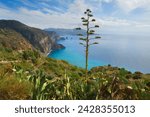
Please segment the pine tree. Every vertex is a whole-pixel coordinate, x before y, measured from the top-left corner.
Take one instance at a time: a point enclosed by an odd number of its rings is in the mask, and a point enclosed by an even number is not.
[[[91,40],[93,40],[101,38],[102,37],[96,36],[95,35],[95,30],[93,29],[98,28],[99,28],[99,25],[94,25],[95,20],[96,21],[93,17],[92,12],[90,9],[87,9],[84,13],[85,15],[86,16],[81,18],[83,24],[81,24],[85,27],[86,33],[86,35],[82,34],[78,34],[78,37],[79,35],[81,41],[83,42],[79,43],[85,47],[85,59],[86,57],[85,64],[86,73],[85,75],[86,81],[88,77],[88,61],[89,51],[89,47],[92,45],[98,44],[98,42],[94,42],[92,41],[91,43]],[[76,30],[81,30],[80,26],[79,28],[76,28]],[[92,26],[93,25],[95,26]]]

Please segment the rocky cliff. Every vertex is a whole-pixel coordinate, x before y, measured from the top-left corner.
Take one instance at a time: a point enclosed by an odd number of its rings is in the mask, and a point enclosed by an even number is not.
[[[22,35],[28,43],[32,45],[33,48],[35,48],[41,52],[45,54],[47,54],[52,50],[63,48],[63,46],[61,45],[56,44],[54,38],[54,34],[49,34],[46,32],[40,29],[35,28],[31,27],[28,26],[18,21],[12,20],[0,20],[0,29],[7,30],[11,30],[16,32]],[[52,39],[51,37],[52,35]]]

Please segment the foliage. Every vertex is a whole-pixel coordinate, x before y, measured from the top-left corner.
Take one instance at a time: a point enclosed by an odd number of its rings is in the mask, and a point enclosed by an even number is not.
[[[30,60],[34,63],[38,62],[36,61],[37,59],[38,58],[40,57],[40,53],[37,51],[35,50],[31,51],[33,50],[29,50],[27,51],[23,51],[22,55],[22,59],[26,60]]]
[[[12,75],[10,76],[9,76],[6,78],[1,78],[0,81],[0,99],[7,100],[17,100],[30,99],[31,87],[30,83],[26,81],[22,82],[20,82],[20,80],[15,78],[15,74],[14,76]]]
[[[45,74],[41,71],[35,71],[37,72],[33,74],[32,72],[33,75],[29,75],[28,78],[28,79],[33,85],[32,94],[31,95],[31,99],[36,100],[42,100],[46,99],[44,100],[48,99],[48,93],[46,92],[49,85],[50,85],[47,80],[48,80]]]
[[[111,65],[92,68],[92,69],[88,71],[88,77],[89,77],[87,81],[85,81],[85,70],[81,68],[71,65],[65,61],[57,60],[50,58],[46,58],[41,55],[36,54],[29,50],[22,53],[16,53],[15,60],[14,62],[9,60],[10,59],[5,57],[6,63],[0,63],[0,99],[22,99],[45,100],[86,100],[96,100],[103,99],[103,100],[107,99],[111,100],[120,99],[150,99],[150,74],[143,74],[139,72],[132,73],[128,71],[123,68],[113,67]],[[31,60],[36,56],[36,64]],[[12,56],[14,52],[9,51],[9,54]],[[23,58],[25,52],[27,59]],[[4,47],[1,51],[5,51]],[[4,54],[6,53],[1,53]]]
[[[84,99],[88,100],[103,99],[150,99],[150,94],[149,96],[150,91],[150,87],[146,86],[148,85],[146,84],[150,82],[150,80],[146,80],[144,79],[140,80],[132,78],[129,81],[125,78],[128,73],[128,71],[124,69],[109,67],[111,66],[107,66],[103,67],[94,68],[89,72],[90,80],[89,78],[87,82],[85,82],[84,77],[76,77],[72,76],[72,77],[68,76],[68,72],[66,69],[64,72],[64,76],[61,78],[58,77],[54,79],[50,76],[47,76],[44,72],[40,71],[37,71],[33,73],[29,73],[28,76],[29,82],[30,80],[33,85],[33,87],[31,95],[31,99],[39,99],[37,100],[44,99],[48,99],[63,100],[61,99],[67,100],[65,99],[73,100],[77,99],[80,100]],[[134,74],[131,75],[134,76]]]

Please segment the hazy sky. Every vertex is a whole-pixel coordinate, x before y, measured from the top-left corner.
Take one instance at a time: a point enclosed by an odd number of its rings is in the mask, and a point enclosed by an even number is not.
[[[145,34],[149,34],[150,36],[150,0],[0,0],[0,19],[13,19],[18,20],[28,25],[44,29],[45,28],[53,27],[56,28],[74,28],[80,26],[81,22],[80,17],[83,16],[83,11],[84,13],[85,9],[90,8],[93,12],[94,16],[97,20],[97,23],[101,26],[101,30],[100,31],[104,33],[130,33]]]

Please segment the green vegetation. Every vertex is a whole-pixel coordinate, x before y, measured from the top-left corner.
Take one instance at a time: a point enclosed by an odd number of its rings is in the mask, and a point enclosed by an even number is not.
[[[87,70],[71,65],[65,61],[57,60],[50,58],[45,57],[35,50],[31,48],[31,46],[25,42],[23,37],[15,31],[9,30],[0,29],[0,99],[9,100],[7,99],[15,100],[13,99],[22,100],[26,100],[24,99],[33,100],[77,100],[81,100],[85,99],[92,100],[103,100],[107,99],[111,100],[120,99],[150,99],[150,74],[144,74],[140,72],[131,73],[123,68],[113,67],[110,65],[93,68],[87,72]],[[85,81],[86,74],[88,77],[87,81]]]
[[[82,34],[78,34],[81,38],[79,39],[83,41],[83,44],[81,41],[81,43],[79,43],[85,47],[85,59],[86,57],[85,66],[86,73],[85,77],[87,81],[88,75],[88,61],[89,51],[89,47],[92,45],[98,44],[97,42],[93,42],[94,39],[98,39],[102,37],[96,36],[92,36],[96,33],[95,32],[94,28],[98,28],[100,26],[96,25],[92,26],[91,22],[92,23],[94,23],[96,20],[91,17],[93,17],[92,12],[90,9],[88,9],[83,13],[87,16],[85,17],[80,18],[82,19],[83,26],[87,27],[86,28],[86,36],[85,36]],[[77,30],[81,30],[81,28],[76,28]]]
[[[31,45],[26,42],[24,37],[20,34],[10,29],[0,29],[0,61],[4,61],[7,60],[11,61],[12,60],[16,60],[18,59],[20,54],[19,53],[23,51],[21,50],[32,50],[31,47]]]
[[[139,72],[132,73],[122,68],[113,67],[109,66],[98,67],[91,69],[88,73],[89,78],[87,82],[85,82],[85,70],[69,64],[65,61],[57,60],[49,58],[44,57],[37,52],[38,51],[34,51],[28,50],[30,51],[25,51],[21,53],[18,53],[18,62],[14,62],[0,63],[0,99],[25,99],[42,100],[49,99],[56,100],[60,99],[61,100],[65,99],[74,100],[79,99],[77,100],[87,99],[91,100],[100,99],[150,99],[150,74],[143,74]],[[36,62],[32,60],[36,57]],[[10,55],[13,55],[13,52],[11,52]],[[29,56],[24,56],[24,54]]]

